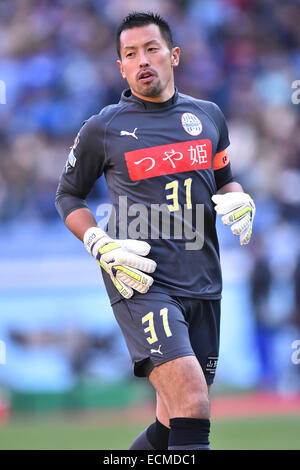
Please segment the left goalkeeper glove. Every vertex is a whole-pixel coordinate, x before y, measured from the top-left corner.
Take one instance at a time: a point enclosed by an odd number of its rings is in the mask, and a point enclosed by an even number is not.
[[[216,194],[212,196],[212,200],[216,204],[215,209],[218,215],[222,216],[222,221],[226,226],[234,223],[231,228],[232,234],[240,236],[240,246],[249,243],[251,237],[253,222],[256,210],[255,205],[251,197],[247,194],[243,192],[229,192],[222,195],[220,194]]]
[[[133,297],[133,288],[141,293],[146,293],[153,282],[153,278],[144,273],[151,273],[155,271],[156,267],[156,262],[146,257],[149,252],[151,247],[147,242],[140,240],[112,240],[100,227],[90,227],[85,233],[83,239],[85,247],[90,254],[95,258],[100,265],[108,274],[121,295],[127,299]]]

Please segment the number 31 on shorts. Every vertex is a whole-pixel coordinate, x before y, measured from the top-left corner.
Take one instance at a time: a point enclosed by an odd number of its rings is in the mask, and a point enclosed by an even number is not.
[[[150,333],[150,336],[147,337],[147,341],[151,344],[155,343],[158,340],[154,324],[154,314],[153,312],[149,312],[149,313],[142,317],[142,322],[143,324],[147,322],[148,322],[148,325],[144,330],[145,333]],[[168,319],[168,309],[163,307],[160,311],[160,315],[162,318],[163,325],[166,336],[168,337],[172,336],[172,333],[169,326]]]

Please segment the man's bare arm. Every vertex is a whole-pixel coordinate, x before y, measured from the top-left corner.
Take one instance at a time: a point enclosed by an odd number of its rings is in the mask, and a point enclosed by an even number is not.
[[[86,208],[81,208],[73,211],[65,218],[65,223],[69,230],[78,238],[82,241],[85,233],[90,227],[97,227],[97,223],[92,212]]]
[[[239,183],[235,182],[231,182],[226,184],[219,189],[216,194],[224,194],[230,192],[244,192],[242,187]]]

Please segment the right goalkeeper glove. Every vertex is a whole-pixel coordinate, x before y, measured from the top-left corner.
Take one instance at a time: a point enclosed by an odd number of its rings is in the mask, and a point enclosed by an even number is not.
[[[155,261],[143,257],[148,254],[151,248],[147,242],[136,240],[113,240],[103,231],[98,227],[91,227],[85,232],[83,240],[87,250],[97,261],[100,265],[109,275],[113,283],[121,295],[127,299],[132,297],[133,293],[133,289],[141,293],[146,293],[153,282],[153,278],[144,273],[152,273],[156,270],[156,265]]]

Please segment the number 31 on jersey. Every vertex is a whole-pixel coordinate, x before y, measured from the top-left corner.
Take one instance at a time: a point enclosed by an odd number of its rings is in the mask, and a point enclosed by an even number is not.
[[[175,180],[165,185],[165,190],[171,190],[172,192],[166,195],[166,199],[172,201],[172,204],[168,204],[168,208],[170,212],[174,212],[179,210],[178,194],[179,186],[179,180]],[[192,178],[188,178],[184,180],[185,192],[185,202],[187,209],[191,209],[192,207],[191,198],[191,194]]]

